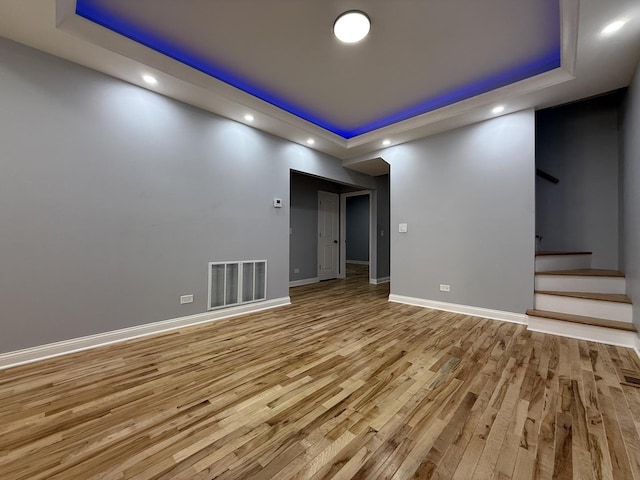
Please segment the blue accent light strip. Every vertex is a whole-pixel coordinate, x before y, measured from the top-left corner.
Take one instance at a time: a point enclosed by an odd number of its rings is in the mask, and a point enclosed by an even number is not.
[[[412,106],[369,123],[350,129],[342,127],[264,89],[208,61],[149,32],[145,31],[136,25],[109,12],[97,4],[96,0],[76,0],[76,14],[88,20],[104,27],[243,91],[341,137],[349,139],[440,108],[561,67],[560,45],[541,57],[508,70],[485,78],[470,84],[456,88],[420,102]]]

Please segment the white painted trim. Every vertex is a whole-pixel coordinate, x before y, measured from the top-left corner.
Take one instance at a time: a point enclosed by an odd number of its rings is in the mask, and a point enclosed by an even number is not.
[[[291,281],[289,283],[289,287],[294,287],[307,285],[312,284],[319,283],[319,279],[318,277],[315,277],[311,278],[303,279]]]
[[[569,254],[547,255],[537,255],[535,258],[535,272],[537,273],[547,271],[583,269],[587,269],[591,267],[592,254],[588,254]]]
[[[388,275],[387,277],[383,277],[375,279],[371,279],[370,282],[372,284],[376,284],[374,285],[388,283],[390,282],[390,278]]]
[[[350,260],[349,260],[346,260],[347,265],[348,264],[365,265],[369,265],[369,261]]]
[[[532,316],[527,316],[528,322],[528,330],[548,334],[612,345],[633,348],[637,338],[636,334],[632,332],[596,326],[563,321]]]
[[[626,291],[626,282],[624,277],[587,276],[569,275],[549,275],[536,273],[535,277],[534,286],[534,290],[569,292],[589,292],[611,294],[624,294]]]
[[[496,320],[521,324],[526,324],[526,315],[510,312],[495,310],[472,306],[456,304],[392,294],[389,297],[389,301],[439,310],[467,315],[471,315]]]
[[[638,336],[636,336],[634,349],[639,358],[640,358],[640,337]]]
[[[222,310],[216,310],[194,315],[176,318],[112,331],[63,341],[0,354],[0,370],[37,361],[103,346],[183,328],[211,322],[240,315],[271,309],[291,304],[289,296],[270,300],[232,307]]]

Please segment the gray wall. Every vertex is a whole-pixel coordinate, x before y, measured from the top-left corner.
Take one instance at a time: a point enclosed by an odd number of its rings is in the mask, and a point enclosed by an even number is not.
[[[377,189],[377,278],[385,278],[390,276],[390,186],[390,177],[388,174],[375,177]]]
[[[622,164],[624,174],[623,193],[623,253],[624,262],[623,269],[626,273],[627,293],[634,303],[634,323],[640,330],[640,133],[640,64],[636,70],[635,77],[628,91],[624,114],[624,134]]]
[[[619,127],[619,94],[536,112],[536,166],[561,180],[556,185],[538,177],[536,181],[536,234],[544,236],[538,250],[555,251],[585,250],[593,252],[592,263],[593,268],[618,268],[619,240]]]
[[[318,253],[317,249],[318,215],[318,190],[339,194],[341,185],[318,178],[294,172],[291,172],[290,223],[290,244],[289,277],[291,281],[313,278],[317,277]],[[295,269],[299,269],[299,273],[295,273]]]
[[[2,309],[0,348],[2,352],[206,311],[207,263],[212,260],[268,259],[268,299],[288,296],[289,171],[293,169],[341,182],[375,188],[374,179],[343,168],[340,161],[305,147],[288,142],[9,41],[0,39],[0,266],[0,304]],[[179,306],[179,295],[195,294],[195,303]],[[273,197],[283,198],[285,208],[274,209]]]
[[[530,109],[384,150],[384,159],[391,163],[391,279],[391,290],[394,294],[519,313],[523,313],[532,306],[534,270],[534,112]],[[398,233],[398,223],[408,223],[408,233]],[[439,284],[451,284],[451,292],[439,292]]]
[[[370,195],[360,195],[346,198],[346,262],[350,261],[369,262],[369,235]]]

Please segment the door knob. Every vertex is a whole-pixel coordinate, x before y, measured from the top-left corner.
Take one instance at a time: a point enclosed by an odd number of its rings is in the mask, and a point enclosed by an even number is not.
[[[339,242],[336,240],[332,241],[337,244]]]

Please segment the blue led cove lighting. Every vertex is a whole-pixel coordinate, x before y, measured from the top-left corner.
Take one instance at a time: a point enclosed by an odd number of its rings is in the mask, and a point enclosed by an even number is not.
[[[257,85],[234,74],[219,66],[142,29],[138,26],[107,11],[93,0],[76,0],[76,14],[206,74],[333,133],[345,139],[349,139],[440,108],[561,67],[561,59],[559,41],[557,46],[540,57],[511,69],[494,74],[469,84],[455,88],[431,98],[425,99],[409,107],[355,128],[345,128],[317,115],[303,107],[269,92]]]

